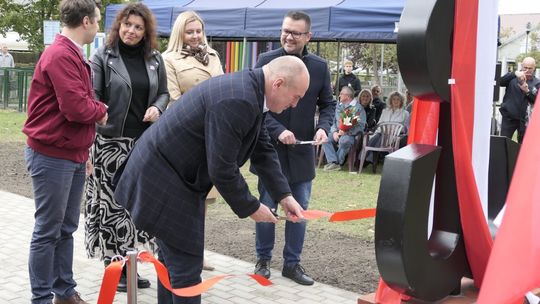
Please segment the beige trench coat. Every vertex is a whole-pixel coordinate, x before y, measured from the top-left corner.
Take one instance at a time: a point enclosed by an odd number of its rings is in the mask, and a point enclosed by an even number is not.
[[[183,94],[194,86],[207,79],[215,76],[222,75],[223,71],[220,60],[216,51],[208,47],[209,59],[209,63],[206,67],[192,56],[188,56],[185,58],[180,53],[174,52],[163,54],[167,72],[168,88],[170,95],[170,99],[171,103],[176,101]]]

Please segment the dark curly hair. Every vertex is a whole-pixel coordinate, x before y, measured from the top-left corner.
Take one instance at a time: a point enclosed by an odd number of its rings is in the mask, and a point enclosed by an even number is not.
[[[111,47],[118,45],[119,35],[119,31],[121,23],[127,20],[130,15],[140,16],[144,21],[145,25],[144,50],[145,57],[149,57],[153,49],[157,49],[157,43],[156,22],[154,16],[147,6],[139,2],[135,3],[129,3],[117,14],[112,26],[109,31],[106,46]]]

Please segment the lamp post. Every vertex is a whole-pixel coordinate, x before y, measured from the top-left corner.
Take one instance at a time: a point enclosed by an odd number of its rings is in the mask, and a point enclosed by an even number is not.
[[[525,54],[528,55],[528,36],[531,31],[532,26],[530,21],[526,25],[526,41],[525,50]]]

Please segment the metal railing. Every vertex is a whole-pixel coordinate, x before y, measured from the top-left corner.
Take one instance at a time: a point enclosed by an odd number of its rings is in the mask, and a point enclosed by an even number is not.
[[[16,109],[20,112],[26,112],[27,108],[28,93],[34,70],[34,67],[27,67],[23,68],[0,68],[0,103],[3,107],[3,109]]]

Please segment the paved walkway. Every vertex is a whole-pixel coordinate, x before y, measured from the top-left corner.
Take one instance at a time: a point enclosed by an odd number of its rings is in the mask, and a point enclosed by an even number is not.
[[[0,268],[0,303],[15,304],[29,303],[31,298],[28,275],[27,265],[29,242],[34,222],[33,217],[34,207],[33,200],[0,190],[0,260],[2,264]],[[280,276],[281,270],[272,269],[272,279],[274,285],[267,287],[262,287],[246,276],[240,276],[221,281],[203,295],[202,302],[215,304],[248,303],[268,304],[272,303],[291,304],[312,304],[319,303],[330,304],[355,303],[360,295],[316,282],[314,286],[302,286]],[[87,259],[84,249],[84,232],[82,215],[79,228],[75,235],[75,253],[74,268],[75,278],[78,283],[78,290],[89,303],[96,303],[103,273],[103,267],[100,261],[93,259]],[[253,265],[249,263],[213,252],[207,251],[205,255],[217,269],[211,272],[203,272],[203,277],[207,278],[219,274],[244,274],[253,272]],[[146,264],[139,264],[139,273],[144,277],[152,279],[152,286],[148,289],[139,290],[137,303],[156,304],[156,276],[152,265]],[[114,303],[127,303],[126,293],[117,293]]]

